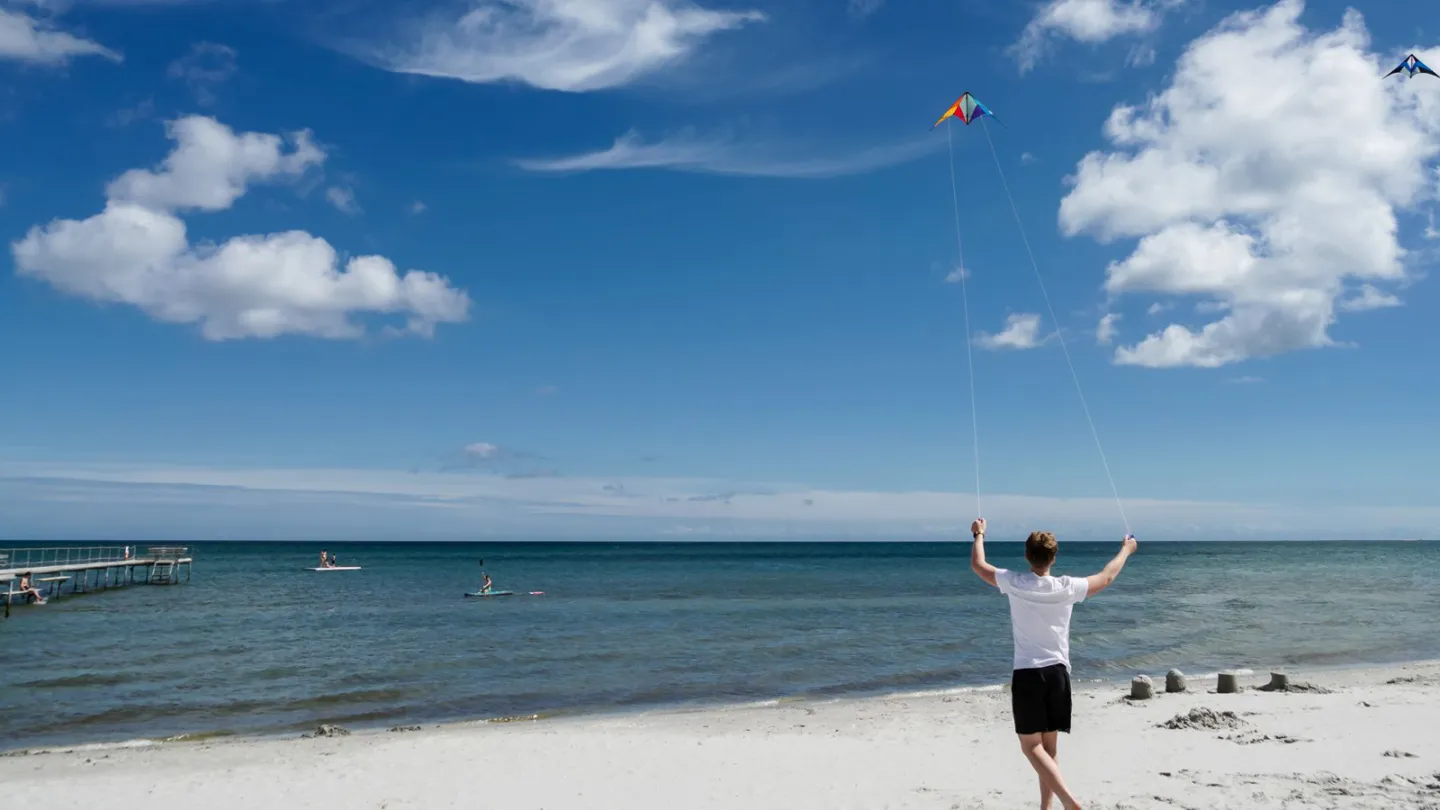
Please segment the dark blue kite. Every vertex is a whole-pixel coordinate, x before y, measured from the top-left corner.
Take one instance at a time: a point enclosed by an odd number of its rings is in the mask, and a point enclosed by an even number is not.
[[[1440,75],[1420,61],[1414,54],[1410,54],[1394,69],[1390,73],[1386,74],[1385,78],[1402,72],[1407,73],[1409,78],[1414,78],[1417,72],[1440,78]]]

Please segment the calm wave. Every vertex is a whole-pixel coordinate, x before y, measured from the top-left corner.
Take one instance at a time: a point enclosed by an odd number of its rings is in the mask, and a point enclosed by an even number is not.
[[[320,544],[196,544],[193,582],[169,587],[133,586],[20,609],[0,626],[8,661],[0,671],[0,748],[196,735],[281,732],[328,722],[358,726],[814,695],[827,696],[992,684],[1007,680],[1011,650],[1005,599],[969,573],[967,542],[920,544],[329,544],[343,564],[362,565],[360,572],[310,573]],[[1168,543],[1150,542],[1130,563],[1116,588],[1078,608],[1072,632],[1076,678],[1109,678],[1170,668],[1206,673],[1233,666],[1323,666],[1440,658],[1440,638],[1430,622],[1440,604],[1440,584],[1429,574],[1440,561],[1440,543]],[[1115,544],[1063,544],[1057,573],[1093,574],[1115,550]],[[512,598],[462,599],[478,585],[481,556],[498,589],[518,591]],[[990,543],[990,557],[998,566],[1023,566],[1019,544]]]

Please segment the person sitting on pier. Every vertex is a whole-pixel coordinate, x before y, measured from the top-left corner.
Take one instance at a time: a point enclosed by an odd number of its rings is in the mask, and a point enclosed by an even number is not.
[[[27,599],[32,601],[38,605],[44,605],[46,601],[41,591],[33,586],[31,579],[32,575],[31,572],[26,572],[21,575],[18,592],[26,595]]]

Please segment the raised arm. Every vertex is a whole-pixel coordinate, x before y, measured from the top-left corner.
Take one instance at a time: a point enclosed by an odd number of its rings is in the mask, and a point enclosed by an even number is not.
[[[971,527],[973,539],[971,554],[971,566],[973,571],[983,580],[991,586],[997,586],[996,579],[996,567],[988,563],[985,558],[984,546],[985,520],[981,518],[973,522]]]
[[[1137,549],[1138,543],[1135,537],[1127,534],[1123,541],[1121,551],[1098,573],[1087,577],[1087,588],[1086,599],[1092,597],[1112,585],[1123,568],[1128,558]]]

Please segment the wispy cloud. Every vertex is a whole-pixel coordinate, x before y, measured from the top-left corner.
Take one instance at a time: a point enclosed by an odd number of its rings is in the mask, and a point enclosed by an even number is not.
[[[410,205],[409,210],[412,215],[418,215],[424,213],[428,207],[424,202],[417,200]]]
[[[1097,327],[1096,334],[1097,342],[1102,345],[1109,345],[1114,339],[1117,334],[1118,330],[1116,323],[1121,317],[1118,313],[1108,313],[1102,317]]]
[[[854,19],[861,20],[868,18],[879,11],[885,4],[887,0],[848,0],[847,7],[847,11],[850,17]]]
[[[188,84],[200,105],[209,105],[215,102],[213,87],[228,80],[237,72],[236,51],[227,45],[209,42],[199,42],[192,45],[190,51],[170,64],[167,69],[167,76]]]
[[[9,60],[54,67],[66,64],[74,57],[97,56],[116,62],[122,62],[121,54],[94,41],[60,30],[52,20],[33,16],[23,12],[0,7],[0,60]]]
[[[116,526],[133,526],[130,534],[152,536],[156,526],[214,537],[217,513],[229,532],[250,537],[333,531],[385,537],[404,527],[407,536],[473,536],[476,532],[613,534],[655,533],[678,526],[706,527],[722,534],[905,536],[962,533],[955,516],[965,513],[971,497],[959,492],[919,491],[887,492],[830,490],[802,485],[693,478],[635,477],[576,478],[493,474],[331,469],[236,469],[159,465],[0,463],[0,515],[32,534],[70,530],[96,536],[96,526],[112,537]],[[1367,507],[1346,501],[1322,507],[1128,498],[1124,504],[1134,524],[1167,527],[1165,538],[1229,539],[1246,537],[1425,536],[1440,530],[1440,509],[1433,507]],[[996,494],[987,498],[987,517],[995,537],[1020,537],[1038,525],[1071,536],[1109,536],[1120,531],[1113,499]]]
[[[516,165],[533,172],[568,173],[607,170],[657,169],[685,172],[782,178],[815,179],[867,173],[911,161],[936,150],[944,142],[925,138],[837,154],[823,154],[812,145],[746,142],[727,137],[703,137],[689,132],[647,143],[635,130],[620,136],[608,149],[562,157],[518,159]]]
[[[1008,51],[1018,60],[1022,73],[1031,70],[1038,64],[1053,41],[1059,39],[1070,39],[1088,44],[1099,44],[1122,36],[1148,33],[1155,30],[1169,7],[1181,4],[1186,0],[1048,0],[1026,26],[1020,38]],[[1132,65],[1148,64],[1154,60],[1154,50],[1142,47],[1131,50],[1129,61]]]
[[[326,200],[338,210],[344,213],[352,215],[359,214],[361,210],[353,190],[346,186],[330,186],[325,193]]]
[[[1235,384],[1255,384],[1264,382],[1263,378],[1256,376],[1247,375],[1233,378],[1229,381]]]
[[[1382,291],[1370,284],[1364,284],[1354,296],[1339,301],[1338,306],[1342,311],[1357,312],[1402,306],[1402,301],[1396,296]]]
[[[712,36],[766,20],[766,15],[754,10],[711,10],[683,0],[477,0],[459,17],[433,16],[399,29],[408,31],[408,41],[397,46],[372,49],[367,58],[395,72],[456,79],[473,83],[517,82],[548,90],[583,92],[622,86],[683,61]]]
[[[944,283],[957,284],[972,277],[969,270],[963,267],[956,267],[950,270],[944,278]]]

